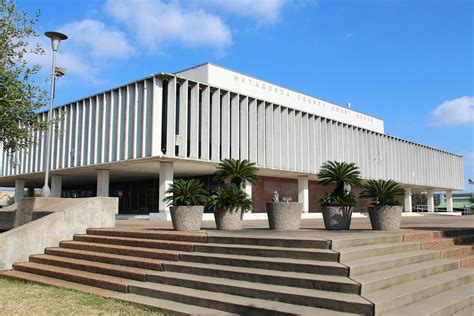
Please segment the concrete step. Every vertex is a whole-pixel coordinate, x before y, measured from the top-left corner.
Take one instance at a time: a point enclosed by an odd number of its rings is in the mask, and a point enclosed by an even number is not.
[[[246,315],[320,315],[348,315],[349,311],[341,312],[332,310],[285,303],[276,301],[272,301],[234,295],[203,290],[199,290],[177,286],[155,283],[151,282],[141,283],[136,282],[129,287],[130,293],[145,296],[174,301],[186,304],[193,305],[220,310],[231,313]]]
[[[108,290],[96,287],[63,280],[51,277],[41,275],[34,273],[34,274],[26,272],[15,270],[9,270],[1,275],[1,278],[5,278],[9,279],[22,281],[36,283],[49,286],[53,286],[97,295],[108,298],[113,297],[119,293],[117,292]]]
[[[350,276],[352,277],[372,272],[384,270],[407,265],[431,260],[438,259],[440,255],[438,251],[432,251],[421,250],[417,251],[414,251],[402,253],[398,253],[374,257],[372,257],[347,261],[342,261],[342,263],[350,268]]]
[[[175,261],[178,261],[179,252],[171,250],[157,249],[151,249],[147,248],[117,245],[104,244],[83,242],[75,241],[65,241],[60,243],[60,248],[65,248],[81,250],[115,254],[130,256],[141,257],[156,259]]]
[[[207,242],[219,244],[234,244],[247,245],[270,246],[276,247],[297,248],[329,249],[331,243],[329,240],[312,237],[305,238],[301,237],[283,236],[285,237],[278,236],[268,237],[268,235],[260,236],[262,235],[250,235],[236,234],[233,236],[228,233],[224,234],[215,232],[207,237]]]
[[[406,283],[366,294],[364,297],[375,304],[375,314],[390,312],[425,299],[431,296],[454,289],[461,286],[474,282],[474,272],[470,269],[456,269]]]
[[[119,292],[127,292],[128,285],[131,281],[126,279],[110,276],[106,276],[99,274],[71,269],[52,266],[31,262],[24,263],[17,263],[13,265],[14,270],[35,274],[77,283],[87,285]]]
[[[156,308],[162,311],[167,312],[173,315],[234,315],[232,314],[217,310],[208,308],[204,308],[193,305],[182,304],[177,302],[164,300],[132,294],[116,292],[95,287],[48,277],[36,274],[32,274],[15,270],[11,270],[1,275],[3,277],[9,279],[36,283],[49,286],[53,286],[82,292],[120,300],[150,308]]]
[[[472,300],[471,305],[453,314],[453,316],[470,316],[474,315],[474,300]]]
[[[406,315],[429,316],[439,315],[440,316],[449,316],[461,311],[466,308],[470,308],[474,299],[474,283],[468,283],[468,284],[429,297],[425,299],[396,310],[385,314],[387,316],[399,316]],[[470,316],[474,315],[474,314],[470,314]]]
[[[461,267],[466,268],[474,268],[474,255],[469,255],[471,256],[467,256],[460,259],[461,263]]]
[[[362,285],[361,290],[362,295],[379,290],[404,283],[409,282],[440,273],[460,268],[460,264],[458,260],[439,259],[441,260],[433,260],[421,263],[417,263],[385,270],[384,270],[351,277]]]
[[[440,253],[441,258],[455,258],[466,257],[472,254],[473,254],[473,246],[469,246],[465,245],[466,246],[455,246],[447,248],[441,249],[439,249]],[[432,250],[436,250],[435,248]]]
[[[187,242],[148,239],[138,238],[118,237],[110,236],[88,235],[74,235],[74,241],[79,241],[83,242],[96,243],[118,245],[147,248],[161,249],[181,251],[193,251],[193,243]]]
[[[206,244],[194,244],[194,250],[198,252],[228,254],[254,256],[265,257],[277,257],[298,259],[328,261],[338,261],[339,254],[333,250],[325,249],[295,248],[281,247],[253,245],[227,244],[210,243]]]
[[[291,304],[324,308],[342,311],[348,311],[366,314],[371,312],[372,308],[371,304],[357,294],[353,294],[310,289],[258,283],[238,280],[232,280],[220,278],[171,272],[164,271],[148,275],[148,281],[195,289],[254,298],[265,300],[278,301]]]
[[[165,271],[190,274],[245,281],[296,287],[357,294],[360,290],[360,284],[344,276],[322,275],[311,273],[305,273],[285,271],[283,274],[281,271],[240,267],[221,265],[186,262],[164,262],[163,267]]]
[[[446,238],[437,238],[421,240],[422,248],[425,249],[433,249],[445,248],[458,245],[473,244],[474,242],[474,235],[462,235],[462,236]]]
[[[173,315],[236,315],[238,314],[227,313],[223,311],[211,308],[207,308],[194,305],[190,305],[181,303],[174,301],[161,299],[150,297],[127,293],[127,294],[118,295],[117,299],[118,299],[146,307],[147,308],[158,309],[166,314],[169,313]]]
[[[87,235],[113,236],[117,237],[134,238],[148,239],[161,240],[166,240],[188,242],[207,242],[207,232],[195,231],[191,232],[183,231],[166,231],[155,229],[142,229],[138,230],[126,229],[87,229]]]
[[[339,250],[340,254],[340,261],[346,261],[383,255],[390,254],[412,251],[420,250],[420,243],[399,242],[397,243],[387,243],[375,244],[345,248]]]
[[[271,258],[250,256],[222,254],[205,253],[196,252],[192,253],[181,253],[179,256],[179,261],[202,263],[253,268],[273,270],[309,273],[331,275],[348,276],[348,268],[340,263],[327,261],[306,260],[286,258]]]
[[[345,238],[344,237],[336,236],[332,241],[332,245],[331,249],[335,250],[339,250],[345,248],[355,247],[360,246],[377,244],[388,243],[394,243],[401,242],[404,236],[400,234],[393,234],[368,231],[363,236],[354,238],[354,236],[349,237]]]
[[[434,239],[453,237],[465,235],[474,235],[474,229],[464,228],[460,229],[449,229],[434,231],[408,231],[404,233],[404,241],[416,241]]]
[[[152,259],[140,257],[127,256],[89,251],[80,250],[64,248],[58,248],[45,248],[45,254],[57,256],[62,257],[79,259],[83,260],[99,262],[119,265],[124,266],[154,270],[163,270],[162,260]]]
[[[147,274],[150,270],[121,266],[117,264],[110,264],[71,258],[48,255],[34,255],[30,257],[30,262],[40,263],[41,264],[77,270],[106,275],[116,276],[120,278],[129,279],[140,281],[147,281]]]

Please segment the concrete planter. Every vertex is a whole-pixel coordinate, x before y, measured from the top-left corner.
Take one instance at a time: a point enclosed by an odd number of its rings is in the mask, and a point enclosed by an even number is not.
[[[369,206],[368,211],[371,223],[372,229],[375,230],[385,230],[389,231],[394,230],[399,230],[401,222],[402,206],[395,205],[397,206]]]
[[[202,218],[204,210],[204,206],[176,206],[170,208],[170,212],[172,220],[173,228],[178,231],[195,231],[201,229]]]
[[[301,217],[303,204],[295,202],[270,202],[266,204],[266,210],[267,210],[269,226],[271,230],[285,231],[288,230],[299,230],[300,226]]]
[[[215,212],[215,216],[216,226],[218,230],[241,230],[242,226],[243,213],[240,207],[231,211],[224,211],[220,210]]]
[[[322,211],[324,223],[327,230],[347,230],[350,228],[352,212],[352,207],[340,206],[323,206]]]

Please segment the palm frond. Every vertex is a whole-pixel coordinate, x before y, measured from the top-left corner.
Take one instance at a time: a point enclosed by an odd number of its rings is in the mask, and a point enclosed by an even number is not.
[[[210,196],[208,202],[208,207],[215,212],[220,210],[227,211],[231,211],[240,208],[244,211],[251,210],[253,205],[252,201],[248,195],[237,187],[237,186],[232,184],[230,186],[217,189]]]
[[[326,185],[335,184],[336,188],[334,192],[337,195],[342,195],[344,192],[344,186],[347,185],[355,186],[359,185],[361,180],[360,176],[360,172],[358,166],[354,163],[350,163],[334,161],[326,161],[322,166],[318,175],[319,183],[326,186]]]
[[[399,203],[397,200],[398,197],[403,197],[405,194],[404,190],[396,181],[392,180],[386,180],[381,179],[377,180],[369,180],[367,184],[363,185],[364,189],[358,197],[364,198],[368,198],[373,200],[373,204],[378,205],[398,205]]]
[[[254,185],[258,183],[258,178],[256,174],[258,170],[254,163],[247,160],[228,159],[224,159],[218,164],[214,179],[217,181],[222,181],[226,183],[234,183],[236,186],[241,187],[244,181],[247,181]]]
[[[164,200],[169,206],[181,206],[204,205],[207,201],[208,194],[203,185],[198,179],[176,179],[170,187],[166,192],[169,196],[165,197]]]

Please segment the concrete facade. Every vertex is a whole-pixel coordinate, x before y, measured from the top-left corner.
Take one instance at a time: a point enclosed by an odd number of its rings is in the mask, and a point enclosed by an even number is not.
[[[174,177],[208,175],[213,173],[218,162],[227,158],[246,159],[256,163],[261,177],[291,179],[299,182],[293,201],[303,201],[305,212],[319,209],[314,204],[311,192],[321,165],[328,160],[355,162],[360,168],[363,179],[393,179],[406,188],[416,192],[458,190],[463,188],[463,160],[461,156],[385,134],[382,120],[291,90],[209,64],[205,64],[174,74],[154,75],[57,108],[54,115],[64,117],[57,125],[62,137],[53,137],[51,171],[53,175],[61,176],[61,187],[78,183],[97,183],[97,196],[106,196],[110,193],[109,182],[159,178],[159,211],[168,210],[162,201],[164,193]],[[0,153],[0,186],[18,186],[39,187],[43,178],[45,137],[39,132],[35,134],[38,145],[12,154],[5,152]],[[253,193],[261,191],[262,183],[251,189]],[[39,113],[39,118],[45,121],[47,113]]]

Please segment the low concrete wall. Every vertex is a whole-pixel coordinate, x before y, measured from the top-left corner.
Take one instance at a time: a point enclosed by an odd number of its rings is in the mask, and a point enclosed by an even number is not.
[[[3,208],[0,208],[0,232],[8,230],[14,227],[15,217],[16,212],[17,208],[17,204],[13,204]]]
[[[29,197],[27,198],[23,198],[18,202],[18,206],[16,212],[15,219],[13,227],[18,227],[28,223],[35,219],[33,213],[42,210],[47,210],[54,209],[55,205],[60,205],[59,209],[56,206],[56,210],[60,210],[64,209],[64,205],[70,201],[70,203],[74,203],[74,199],[48,198]],[[61,203],[65,203],[62,206]],[[54,212],[53,210],[49,212]]]
[[[57,247],[61,241],[67,240],[71,240],[74,234],[81,234],[85,233],[87,228],[111,228],[115,226],[115,216],[118,212],[118,198],[102,197],[97,197],[93,198],[73,199],[61,199],[52,204],[45,201],[41,201],[31,202],[35,205],[40,207],[33,211],[48,211],[54,213],[38,219],[0,234],[0,270],[4,270],[11,269],[13,263],[28,261],[30,255],[43,253],[46,247]],[[45,198],[31,198],[40,200]]]

